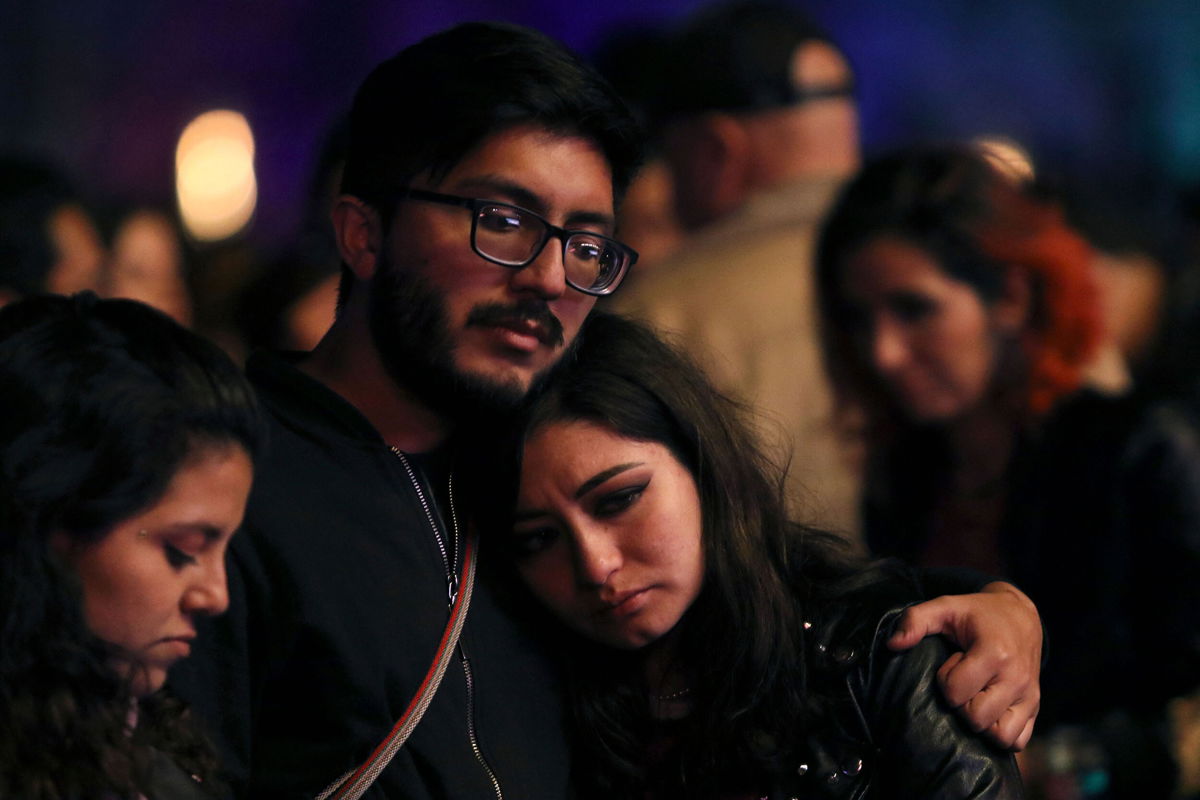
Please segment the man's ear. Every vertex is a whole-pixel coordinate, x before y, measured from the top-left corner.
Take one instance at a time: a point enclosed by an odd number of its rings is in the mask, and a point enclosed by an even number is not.
[[[1027,270],[1014,266],[1008,266],[1005,270],[1004,285],[1000,296],[994,304],[992,310],[993,321],[997,328],[1006,333],[1017,333],[1028,324],[1032,311],[1032,287],[1030,278]]]
[[[359,280],[368,280],[374,275],[382,245],[382,225],[379,214],[375,209],[357,197],[343,194],[336,199],[331,213],[337,247],[342,260]]]
[[[737,118],[725,113],[710,113],[704,118],[702,127],[708,160],[710,183],[707,189],[711,193],[713,205],[723,214],[738,208],[745,200],[752,162],[751,144],[747,131]]]

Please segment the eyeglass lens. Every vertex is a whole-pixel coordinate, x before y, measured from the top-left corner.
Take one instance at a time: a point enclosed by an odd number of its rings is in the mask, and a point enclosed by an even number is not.
[[[529,263],[548,235],[545,223],[537,217],[510,206],[495,204],[481,205],[476,213],[475,232],[475,246],[481,254],[500,263],[514,266]],[[616,277],[623,265],[625,255],[608,240],[600,235],[580,232],[569,235],[564,248],[564,267],[569,284],[588,289],[605,288]]]

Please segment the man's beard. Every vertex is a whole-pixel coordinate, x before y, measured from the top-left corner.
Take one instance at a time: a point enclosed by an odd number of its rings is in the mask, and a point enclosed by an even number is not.
[[[434,412],[456,422],[478,421],[480,417],[508,417],[521,408],[529,390],[517,379],[502,381],[468,373],[457,368],[454,362],[454,347],[444,295],[425,280],[405,275],[389,261],[381,261],[370,290],[368,323],[372,340],[392,380]],[[541,299],[507,306],[492,304],[475,307],[468,316],[467,324],[493,323],[506,318],[532,318],[542,323],[553,346],[561,345],[563,338],[561,325]],[[544,376],[539,374],[534,383]]]

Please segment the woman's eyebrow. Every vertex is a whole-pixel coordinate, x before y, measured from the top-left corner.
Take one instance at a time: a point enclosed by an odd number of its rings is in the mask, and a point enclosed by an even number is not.
[[[162,530],[162,534],[166,536],[179,535],[185,535],[195,533],[200,533],[204,538],[206,542],[216,541],[221,535],[221,530],[217,527],[206,522],[181,522],[172,524]]]
[[[580,499],[590,491],[616,475],[628,470],[642,465],[645,462],[632,462],[614,466],[598,473],[584,482],[576,491],[574,495],[575,499]]]
[[[643,465],[645,462],[630,462],[617,465],[604,470],[585,481],[575,492],[574,498],[579,499],[595,488],[611,478],[627,470]],[[544,516],[547,512],[540,509],[531,509],[514,513],[512,522],[520,522]]]

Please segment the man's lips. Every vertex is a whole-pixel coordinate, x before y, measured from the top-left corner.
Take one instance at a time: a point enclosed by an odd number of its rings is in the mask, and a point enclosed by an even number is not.
[[[514,334],[518,337],[528,337],[547,347],[554,347],[564,344],[564,337],[562,325],[545,303],[526,301],[512,305],[488,304],[474,308],[467,317],[467,326],[489,327]]]
[[[535,338],[541,344],[549,347],[555,345],[555,338],[545,326],[532,320],[521,318],[514,318],[484,324],[488,327],[492,327],[512,332],[520,336],[526,336]]]

